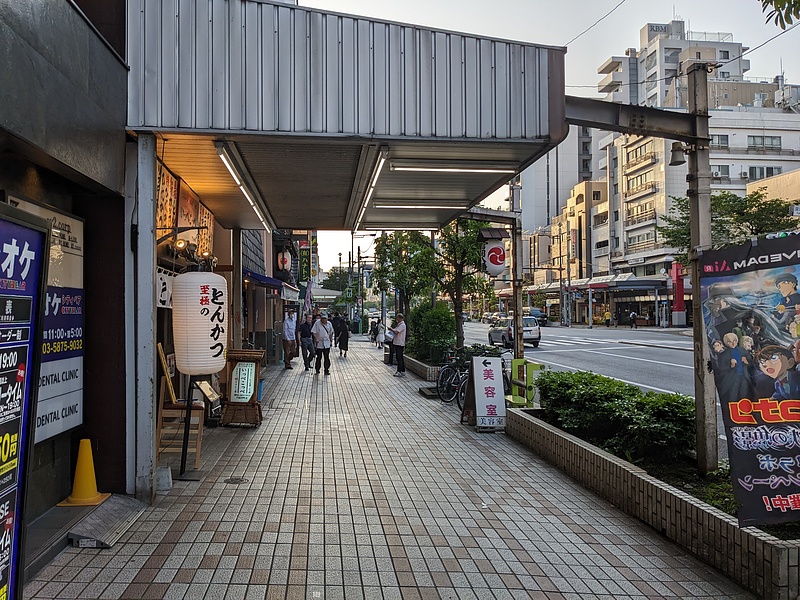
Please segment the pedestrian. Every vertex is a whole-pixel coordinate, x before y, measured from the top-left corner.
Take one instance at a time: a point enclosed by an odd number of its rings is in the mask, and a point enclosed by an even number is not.
[[[636,322],[637,316],[639,316],[637,314],[633,309],[630,313],[629,317],[630,321],[630,328],[633,329],[637,327]]]
[[[369,330],[370,340],[371,343],[375,343],[376,341],[377,334],[378,320],[371,323]]]
[[[350,333],[348,325],[347,319],[343,319],[343,324],[340,328],[337,338],[338,342],[338,347],[340,351],[340,357],[342,356],[346,357],[348,349]]]
[[[338,346],[338,338],[340,331],[342,320],[338,312],[334,312],[333,317],[331,320],[331,324],[333,328],[334,332],[334,347]]]
[[[306,313],[304,322],[299,326],[298,331],[304,364],[305,366],[305,370],[309,370],[311,367],[311,362],[315,355],[314,342],[312,332],[314,322],[312,313]]]
[[[324,357],[324,370],[325,375],[330,375],[330,350],[334,340],[334,335],[333,326],[328,322],[327,313],[322,312],[319,319],[312,328],[312,332],[315,342],[315,352],[316,356],[315,367],[316,374],[319,374],[322,361]]]
[[[382,347],[384,343],[385,339],[385,333],[386,329],[385,325],[379,317],[376,324],[376,335],[375,342],[377,347]]]
[[[610,327],[611,319],[611,312],[607,309],[604,314],[605,323],[607,328]]]
[[[393,342],[394,355],[397,362],[397,371],[394,376],[401,377],[405,377],[406,373],[404,359],[404,348],[406,341],[406,336],[407,328],[402,314],[397,314],[396,319],[397,323],[396,327],[392,329],[394,335]]]
[[[289,308],[288,313],[283,324],[283,338],[282,342],[284,354],[284,361],[285,369],[292,369],[291,361],[297,353],[296,332],[296,320],[295,318],[296,312],[294,308]]]

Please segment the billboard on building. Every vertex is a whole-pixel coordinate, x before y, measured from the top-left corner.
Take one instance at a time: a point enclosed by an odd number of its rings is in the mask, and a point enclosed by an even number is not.
[[[704,252],[701,257],[701,295],[706,333],[711,351],[710,363],[713,370],[727,438],[734,495],[741,507],[737,516],[741,527],[800,520],[800,344],[800,253],[797,236],[784,237],[777,236],[719,250]]]

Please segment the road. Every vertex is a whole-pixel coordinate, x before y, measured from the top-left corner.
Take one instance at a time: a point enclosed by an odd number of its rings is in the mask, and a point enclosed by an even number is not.
[[[615,327],[568,327],[552,326],[542,327],[542,341],[537,349],[526,344],[525,357],[558,370],[587,370],[638,386],[642,389],[660,392],[675,392],[694,396],[694,378],[691,330]],[[488,325],[477,322],[465,323],[465,344],[488,343]],[[720,458],[727,458],[727,448],[719,405],[717,413]]]

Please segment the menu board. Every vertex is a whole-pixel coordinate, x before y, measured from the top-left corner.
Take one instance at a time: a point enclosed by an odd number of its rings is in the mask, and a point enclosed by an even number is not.
[[[42,316],[43,308],[41,304],[46,276],[49,245],[49,224],[45,221],[8,206],[0,204],[0,563],[0,599],[22,598],[23,547],[21,517],[24,506],[27,460],[32,443],[31,438],[39,373],[39,353],[35,351],[41,343]]]

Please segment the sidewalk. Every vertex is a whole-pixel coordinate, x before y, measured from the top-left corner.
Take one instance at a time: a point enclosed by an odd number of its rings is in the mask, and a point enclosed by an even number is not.
[[[382,363],[382,351],[354,335],[347,359],[335,355],[329,378],[304,369],[299,359],[292,370],[269,367],[264,422],[259,428],[237,427],[206,429],[203,444],[203,482],[178,482],[156,507],[148,509],[115,546],[108,550],[67,549],[26,586],[24,598],[268,598],[272,599],[399,598],[750,598],[754,597],[635,520],[615,509],[501,434],[481,434],[459,423],[458,407],[424,399],[416,392],[421,382],[411,373],[404,379],[392,377],[392,368]],[[248,482],[237,485],[224,482],[231,477],[245,477]]]

